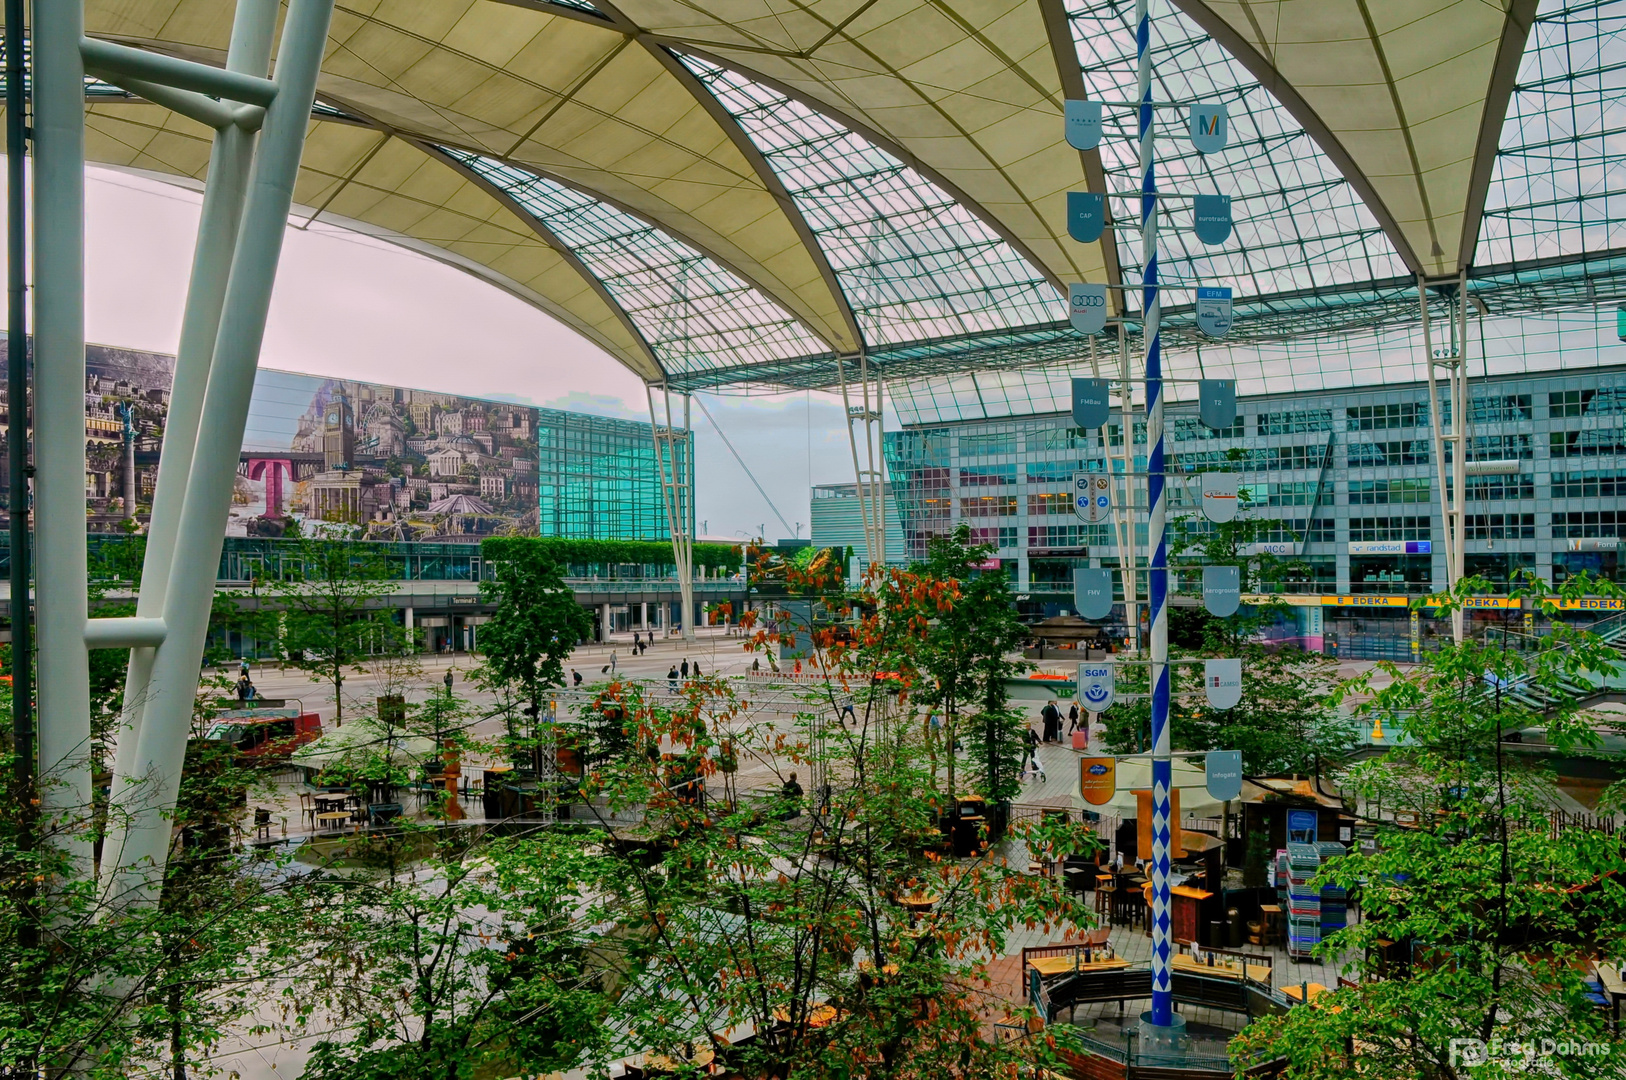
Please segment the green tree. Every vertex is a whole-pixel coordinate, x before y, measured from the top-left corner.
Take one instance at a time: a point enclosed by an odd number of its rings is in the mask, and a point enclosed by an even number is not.
[[[972,545],[968,526],[961,524],[952,536],[931,538],[926,559],[893,595],[902,617],[924,620],[927,627],[914,658],[923,680],[915,698],[919,706],[939,715],[950,750],[958,739],[967,747],[966,776],[957,780],[955,754],[948,754],[948,784],[952,796],[961,784],[972,788],[993,804],[1008,802],[1018,791],[1026,746],[1022,739],[1026,723],[1023,713],[1009,706],[1007,680],[1032,666],[1016,657],[1027,633],[1016,617],[1006,572],[979,569],[996,550],[990,545]],[[941,593],[919,587],[928,582],[942,586]]]
[[[282,555],[283,577],[267,587],[282,608],[278,619],[281,647],[288,663],[330,686],[339,724],[343,721],[346,669],[371,656],[403,653],[414,647],[405,629],[381,601],[395,591],[396,572],[378,544],[320,535],[294,538],[285,545]]]
[[[1534,652],[1522,652],[1500,640],[1448,645],[1413,668],[1383,665],[1389,684],[1379,688],[1366,676],[1342,688],[1363,725],[1380,719],[1398,743],[1381,757],[1346,768],[1339,780],[1377,834],[1376,851],[1355,851],[1323,866],[1321,881],[1360,892],[1362,920],[1323,942],[1323,954],[1351,956],[1353,982],[1307,1008],[1255,1022],[1234,1042],[1233,1054],[1238,1064],[1285,1056],[1289,1080],[1491,1077],[1524,1075],[1533,1063],[1511,1045],[1539,1048],[1544,1040],[1599,1044],[1610,1056],[1552,1055],[1534,1063],[1542,1075],[1581,1077],[1618,1075],[1626,1060],[1581,986],[1590,957],[1619,957],[1626,949],[1626,897],[1619,846],[1594,833],[1552,830],[1548,816],[1558,799],[1554,776],[1541,758],[1509,752],[1507,735],[1537,726],[1562,754],[1597,744],[1593,722],[1566,697],[1564,686],[1615,670],[1619,655],[1591,632],[1568,628],[1555,618],[1553,634]],[[1475,577],[1437,600],[1447,612],[1490,586]],[[1564,592],[1619,594],[1608,582],[1571,581]],[[1459,1040],[1499,1043],[1503,1051],[1481,1062]],[[1540,688],[1557,706],[1536,712],[1525,687]],[[1605,796],[1604,807],[1619,806],[1619,785]]]
[[[492,550],[502,556],[492,563],[495,577],[481,582],[481,595],[497,607],[480,634],[482,680],[489,685],[506,688],[524,703],[523,711],[530,723],[529,740],[535,745],[547,690],[563,685],[565,674],[564,664],[577,644],[592,633],[592,616],[578,604],[564,578],[563,566],[546,546],[514,540]]]

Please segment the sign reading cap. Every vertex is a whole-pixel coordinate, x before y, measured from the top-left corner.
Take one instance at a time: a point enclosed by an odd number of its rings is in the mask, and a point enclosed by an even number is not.
[[[1067,192],[1067,225],[1069,236],[1076,241],[1083,243],[1092,243],[1098,240],[1104,230],[1105,212],[1104,196],[1100,193],[1078,192]]]
[[[1226,523],[1235,519],[1239,502],[1239,473],[1206,472],[1201,474],[1202,489],[1201,496],[1201,506],[1204,516],[1217,523]]]
[[[1104,285],[1074,283],[1069,285],[1069,319],[1073,328],[1083,334],[1097,334],[1105,327],[1107,315],[1107,291]]]
[[[1212,429],[1223,430],[1235,425],[1237,410],[1235,380],[1223,379],[1204,379],[1199,381],[1199,418],[1202,424]]]
[[[1204,688],[1208,703],[1213,709],[1226,710],[1234,707],[1240,702],[1242,669],[1240,658],[1209,659],[1204,662]]]
[[[1198,326],[1208,336],[1216,339],[1224,337],[1232,327],[1232,290],[1228,287],[1201,287],[1197,288],[1196,309]]]
[[[1079,663],[1077,673],[1078,699],[1089,712],[1101,712],[1110,707],[1114,699],[1114,665],[1104,662]]]
[[[1213,153],[1222,150],[1228,141],[1228,119],[1227,106],[1223,103],[1192,104],[1189,114],[1189,132],[1194,147],[1201,153]]]
[[[1076,377],[1071,380],[1072,400],[1072,413],[1075,423],[1082,428],[1099,428],[1108,422],[1110,412],[1109,399],[1109,385],[1108,380]]]
[[[1065,137],[1068,144],[1081,151],[1097,149],[1102,137],[1102,102],[1078,100],[1066,100],[1064,104]]]
[[[1075,588],[1075,604],[1081,617],[1088,619],[1101,619],[1110,614],[1113,602],[1111,571],[1103,568],[1078,568],[1074,570]]]
[[[1211,750],[1205,756],[1205,776],[1207,792],[1212,798],[1224,801],[1236,799],[1241,795],[1242,769],[1241,751]]]
[[[1194,230],[1199,240],[1210,246],[1222,244],[1230,237],[1232,230],[1231,196],[1198,194],[1193,196]]]
[[[1203,599],[1205,609],[1212,615],[1223,618],[1234,614],[1238,609],[1240,601],[1240,575],[1238,566],[1205,566],[1203,570]]]

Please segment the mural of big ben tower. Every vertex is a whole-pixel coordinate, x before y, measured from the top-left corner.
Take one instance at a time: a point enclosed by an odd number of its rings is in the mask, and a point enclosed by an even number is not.
[[[324,468],[328,470],[348,470],[353,466],[355,453],[354,412],[349,396],[340,394],[333,397],[325,407],[323,425],[323,440]]]

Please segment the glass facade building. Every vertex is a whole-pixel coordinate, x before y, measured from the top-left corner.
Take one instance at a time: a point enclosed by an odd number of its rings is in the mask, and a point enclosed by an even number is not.
[[[1244,514],[1262,521],[1259,542],[1279,558],[1283,580],[1265,584],[1281,594],[1402,598],[1444,587],[1446,579],[1440,492],[1426,384],[1412,383],[1312,394],[1259,395],[1240,399],[1236,426],[1216,432],[1197,423],[1193,404],[1171,403],[1167,409],[1171,527],[1190,536],[1207,527],[1198,510],[1199,473],[1216,467],[1240,470]],[[1465,571],[1500,582],[1522,567],[1558,582],[1581,570],[1623,581],[1616,548],[1626,513],[1613,504],[1626,489],[1626,367],[1472,380],[1469,460],[1507,462],[1507,473],[1468,477]],[[1033,615],[1070,609],[1073,567],[1119,565],[1113,524],[1086,525],[1072,512],[1070,485],[1074,470],[1105,471],[1107,439],[1117,466],[1123,433],[1116,423],[1098,431],[1076,429],[1066,414],[1047,414],[910,426],[887,435],[885,452],[909,556],[922,554],[927,537],[965,521],[979,541],[996,543]],[[1144,565],[1146,493],[1142,477],[1135,500],[1137,558]],[[1132,473],[1146,469],[1144,418],[1134,421]],[[1375,546],[1409,541],[1410,553],[1378,553]]]
[[[543,408],[538,411],[539,485],[539,535],[585,539],[661,540],[670,538],[661,492],[661,470],[657,468],[652,433],[648,423]],[[671,444],[677,449],[677,471],[693,487],[693,433],[689,430]],[[695,530],[693,497],[686,500],[687,527],[691,536]]]

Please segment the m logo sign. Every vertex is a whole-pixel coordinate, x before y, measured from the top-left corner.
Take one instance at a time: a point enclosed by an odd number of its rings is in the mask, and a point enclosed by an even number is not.
[[[1224,103],[1192,104],[1189,115],[1189,132],[1194,147],[1201,153],[1212,153],[1223,150],[1228,140],[1227,107]]]

